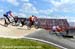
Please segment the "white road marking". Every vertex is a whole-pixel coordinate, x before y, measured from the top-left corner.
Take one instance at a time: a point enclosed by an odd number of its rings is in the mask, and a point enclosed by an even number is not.
[[[0,37],[9,38],[15,39],[24,38],[29,39],[36,40],[47,43],[51,44],[60,48],[65,49],[69,49],[67,48],[66,48],[57,44],[53,43],[54,42],[50,42],[43,40],[34,38],[26,37],[22,37],[10,36],[0,36]]]
[[[23,37],[29,39],[36,40],[47,43],[51,44],[60,48],[65,49],[69,49],[67,48],[66,48],[57,44],[53,43],[54,42],[49,42],[44,40],[33,38],[27,37]]]

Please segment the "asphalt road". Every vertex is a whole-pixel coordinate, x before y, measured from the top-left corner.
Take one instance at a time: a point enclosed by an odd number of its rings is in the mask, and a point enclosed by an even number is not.
[[[75,49],[75,39],[71,40],[72,39],[67,39],[60,36],[53,35],[51,34],[47,31],[43,29],[42,29],[38,31],[37,31],[26,36],[25,37],[35,38],[44,40],[50,42],[52,42],[59,45],[69,49]]]

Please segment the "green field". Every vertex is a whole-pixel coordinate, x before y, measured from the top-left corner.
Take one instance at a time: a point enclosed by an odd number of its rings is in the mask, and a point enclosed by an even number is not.
[[[47,44],[42,42],[32,40],[21,38],[23,39],[14,39],[4,38],[0,38],[0,49],[60,49],[52,45]]]

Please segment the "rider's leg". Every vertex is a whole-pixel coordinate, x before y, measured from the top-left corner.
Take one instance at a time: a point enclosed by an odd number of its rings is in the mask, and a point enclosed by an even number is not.
[[[6,17],[10,24],[10,21],[7,15]]]
[[[6,17],[4,17],[4,23],[5,21],[4,26],[7,27],[8,25],[8,23]]]
[[[7,15],[3,14],[5,15],[3,15],[5,18],[6,19],[10,22],[10,21]]]
[[[31,24],[30,21],[27,21],[26,24],[28,30],[32,29],[31,28]]]
[[[4,19],[5,23],[4,23],[6,26],[7,22],[7,15],[4,14],[3,17],[4,15]]]
[[[22,26],[21,27],[25,26],[24,25],[24,22],[22,20],[21,22]]]
[[[7,24],[6,18],[5,20],[4,18],[5,24]]]

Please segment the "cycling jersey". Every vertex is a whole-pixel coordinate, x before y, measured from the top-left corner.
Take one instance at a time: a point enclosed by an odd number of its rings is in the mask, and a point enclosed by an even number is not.
[[[4,14],[8,16],[11,15],[11,11],[9,11]]]

